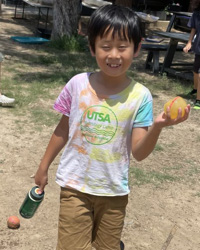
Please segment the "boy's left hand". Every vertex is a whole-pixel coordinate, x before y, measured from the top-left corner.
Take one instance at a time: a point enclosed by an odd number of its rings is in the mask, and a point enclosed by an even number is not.
[[[155,121],[155,125],[156,125],[161,129],[165,127],[175,125],[180,123],[188,119],[190,111],[190,105],[189,103],[185,109],[185,113],[183,117],[182,116],[182,110],[180,107],[178,110],[178,114],[177,118],[173,119],[171,119],[170,114],[170,109],[168,106],[167,110],[166,115],[163,111],[160,115],[159,114]]]

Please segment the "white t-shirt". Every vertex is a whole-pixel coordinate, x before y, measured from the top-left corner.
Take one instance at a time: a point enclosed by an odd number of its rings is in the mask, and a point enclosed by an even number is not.
[[[97,96],[94,90],[89,83],[89,77],[90,73],[83,73],[75,76],[66,84],[55,103],[54,109],[69,117],[69,139],[62,155],[56,176],[56,182],[63,187],[70,187],[79,191],[99,196],[119,196],[129,194],[128,175],[131,147],[131,136],[133,127],[146,127],[152,125],[153,118],[152,109],[152,97],[148,89],[142,85],[133,81],[128,87],[118,94],[110,96]]]

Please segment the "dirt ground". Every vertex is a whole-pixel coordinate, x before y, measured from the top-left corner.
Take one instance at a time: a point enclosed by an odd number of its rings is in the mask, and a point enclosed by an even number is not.
[[[132,181],[126,218],[122,238],[126,250],[200,250],[200,179],[199,175],[200,171],[199,151],[200,145],[200,117],[199,112],[192,110],[189,120],[184,123],[173,128],[164,129],[157,144],[162,146],[163,150],[156,150],[145,160],[139,163],[132,160],[132,165],[145,171],[155,171],[179,177],[173,181],[165,181],[159,184],[149,183],[137,186]],[[28,190],[34,185],[34,181],[31,177],[35,172],[54,127],[46,127],[42,132],[34,129],[34,125],[26,116],[18,116],[10,109],[0,107],[0,213],[0,249],[7,250],[54,250],[56,246],[57,230],[57,222],[59,207],[59,187],[54,181],[56,169],[59,161],[58,156],[49,170],[49,184],[46,188],[45,198],[36,215],[31,219],[25,219],[19,216],[19,208]],[[23,48],[8,38],[12,35],[32,34],[29,28],[24,27],[22,21],[4,17],[0,19],[0,50],[5,55],[9,55]],[[154,101],[155,115],[160,112],[163,105],[170,97],[165,93],[156,94]],[[18,215],[21,221],[21,227],[16,230],[7,229],[7,218],[12,215]],[[137,59],[139,64],[144,63],[144,53]],[[143,76],[150,77],[149,73],[143,72]],[[29,48],[34,54],[34,49]],[[19,127],[20,123],[24,130]]]

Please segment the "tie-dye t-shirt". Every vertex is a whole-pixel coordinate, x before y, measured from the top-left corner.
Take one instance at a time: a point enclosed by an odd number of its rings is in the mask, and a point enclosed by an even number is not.
[[[94,90],[89,83],[89,77],[90,73],[83,73],[73,77],[65,86],[55,103],[54,109],[69,117],[69,138],[62,155],[56,176],[56,182],[63,187],[70,187],[85,193],[101,196],[117,196],[129,194],[128,175],[131,147],[131,137],[132,129],[136,127],[146,127],[152,125],[153,118],[152,109],[152,97],[148,89],[144,86],[133,81],[128,87],[118,94],[109,96],[97,96]]]

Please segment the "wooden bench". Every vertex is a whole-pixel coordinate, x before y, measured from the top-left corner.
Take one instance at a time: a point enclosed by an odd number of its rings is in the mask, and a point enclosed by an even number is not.
[[[141,48],[148,51],[148,53],[145,64],[145,69],[152,69],[153,73],[158,73],[159,71],[160,66],[159,59],[159,52],[162,51],[167,51],[168,47],[168,44],[155,44],[150,43],[152,44],[142,44],[142,46]],[[175,50],[179,51],[182,51],[184,46],[185,45],[178,45],[177,49]]]
[[[164,44],[153,43],[149,44],[142,44],[142,49],[146,50],[149,52],[148,53],[145,65],[145,69],[151,69],[152,67],[153,73],[158,73],[159,71],[160,66],[159,61],[159,52],[162,51],[167,51],[168,47],[168,44]],[[192,13],[186,12],[178,12],[174,11],[166,30],[166,32],[171,32],[172,27],[174,27],[174,29],[181,31],[183,31],[183,25],[184,27],[184,31],[190,32],[190,30],[185,23],[180,25],[180,23],[183,19],[185,22],[186,18],[188,20],[192,15]],[[185,45],[178,45],[176,49],[176,51],[182,51],[184,46]]]

